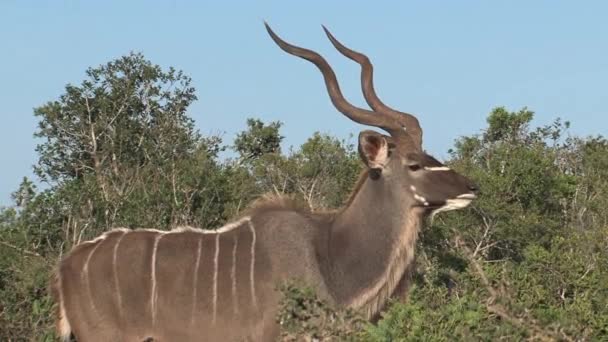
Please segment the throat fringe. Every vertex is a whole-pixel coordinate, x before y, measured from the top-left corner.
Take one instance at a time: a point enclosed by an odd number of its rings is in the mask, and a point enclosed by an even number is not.
[[[420,227],[422,223],[422,218],[416,217],[406,219],[404,226],[399,237],[396,241],[386,268],[383,273],[376,281],[373,285],[362,291],[360,294],[353,298],[348,306],[358,310],[363,313],[369,319],[376,315],[384,306],[395,290],[409,266],[410,267],[414,260],[415,245]]]

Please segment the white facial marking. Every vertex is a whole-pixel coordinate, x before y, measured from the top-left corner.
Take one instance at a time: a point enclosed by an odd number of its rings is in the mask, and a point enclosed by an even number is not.
[[[452,170],[448,167],[444,166],[441,166],[437,167],[424,167],[425,170],[430,171],[447,171]]]
[[[414,194],[414,198],[425,206],[429,206],[429,204],[427,200],[422,196],[417,193],[416,192],[417,188],[413,185],[410,185],[410,189],[413,193]]]
[[[423,203],[427,202],[425,198],[416,193],[414,193],[414,198],[418,201],[422,203]]]
[[[433,211],[434,212],[430,215],[432,220],[437,213],[448,211],[455,210],[463,208],[469,205],[472,201],[472,199],[464,198],[458,198],[454,199],[447,199],[446,204],[439,208]]]

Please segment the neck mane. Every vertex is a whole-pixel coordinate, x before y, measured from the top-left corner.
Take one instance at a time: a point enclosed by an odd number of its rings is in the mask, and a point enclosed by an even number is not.
[[[339,304],[359,310],[369,318],[376,315],[393,293],[409,267],[413,263],[415,246],[418,233],[423,221],[423,212],[412,207],[410,202],[403,198],[398,189],[391,188],[384,178],[372,181],[365,172],[356,185],[352,195],[344,209],[337,213],[330,230],[329,245],[329,283]]]

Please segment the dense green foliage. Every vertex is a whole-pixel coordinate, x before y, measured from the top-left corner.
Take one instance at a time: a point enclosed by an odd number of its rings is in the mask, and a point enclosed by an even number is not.
[[[47,186],[41,191],[26,177],[13,195],[14,205],[0,210],[0,340],[52,340],[53,308],[47,289],[48,278],[58,258],[75,244],[116,226],[168,228],[183,224],[209,228],[217,227],[246,208],[253,199],[268,192],[289,194],[312,209],[336,208],[345,201],[362,167],[352,144],[317,132],[304,145],[281,152],[281,124],[249,119],[246,128],[230,146],[217,137],[201,136],[186,111],[196,97],[189,78],[180,71],[161,69],[136,53],[88,70],[81,85],[68,85],[60,98],[34,109],[39,120],[36,174]],[[332,340],[394,341],[407,340],[608,340],[608,209],[608,141],[601,137],[578,138],[567,135],[568,124],[557,120],[548,126],[530,127],[534,114],[526,109],[514,113],[497,107],[488,117],[488,127],[478,135],[459,138],[450,152],[449,165],[476,180],[483,192],[469,209],[438,215],[421,231],[417,254],[417,267],[407,302],[392,301],[377,324],[365,323],[353,312],[337,311],[318,300],[310,290],[289,284],[280,288],[286,293],[278,320],[283,324],[285,341],[310,337]],[[222,150],[234,149],[235,158],[220,158]]]

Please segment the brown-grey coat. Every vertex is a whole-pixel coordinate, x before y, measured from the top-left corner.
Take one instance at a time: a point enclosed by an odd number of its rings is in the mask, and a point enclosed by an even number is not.
[[[262,198],[242,217],[215,231],[202,230],[188,227],[165,231],[150,229],[131,230],[114,229],[93,240],[80,244],[61,261],[55,274],[54,297],[58,305],[58,332],[64,339],[73,334],[81,341],[243,341],[271,341],[278,336],[278,326],[275,320],[280,294],[276,288],[284,281],[295,280],[314,287],[321,297],[338,306],[355,308],[370,318],[374,317],[396,291],[407,288],[407,273],[413,262],[416,237],[425,217],[441,211],[463,208],[475,198],[476,185],[423,152],[421,146],[422,132],[415,116],[390,109],[376,97],[372,83],[372,67],[367,57],[345,47],[326,31],[331,41],[341,53],[362,65],[362,92],[374,112],[354,107],[342,97],[333,69],[315,52],[291,45],[281,39],[267,26],[268,33],[284,51],[311,61],[322,71],[331,100],[338,110],[354,121],[384,129],[390,136],[366,130],[359,135],[359,153],[367,168],[355,186],[352,195],[344,207],[334,212],[314,213],[290,205],[281,199]]]

